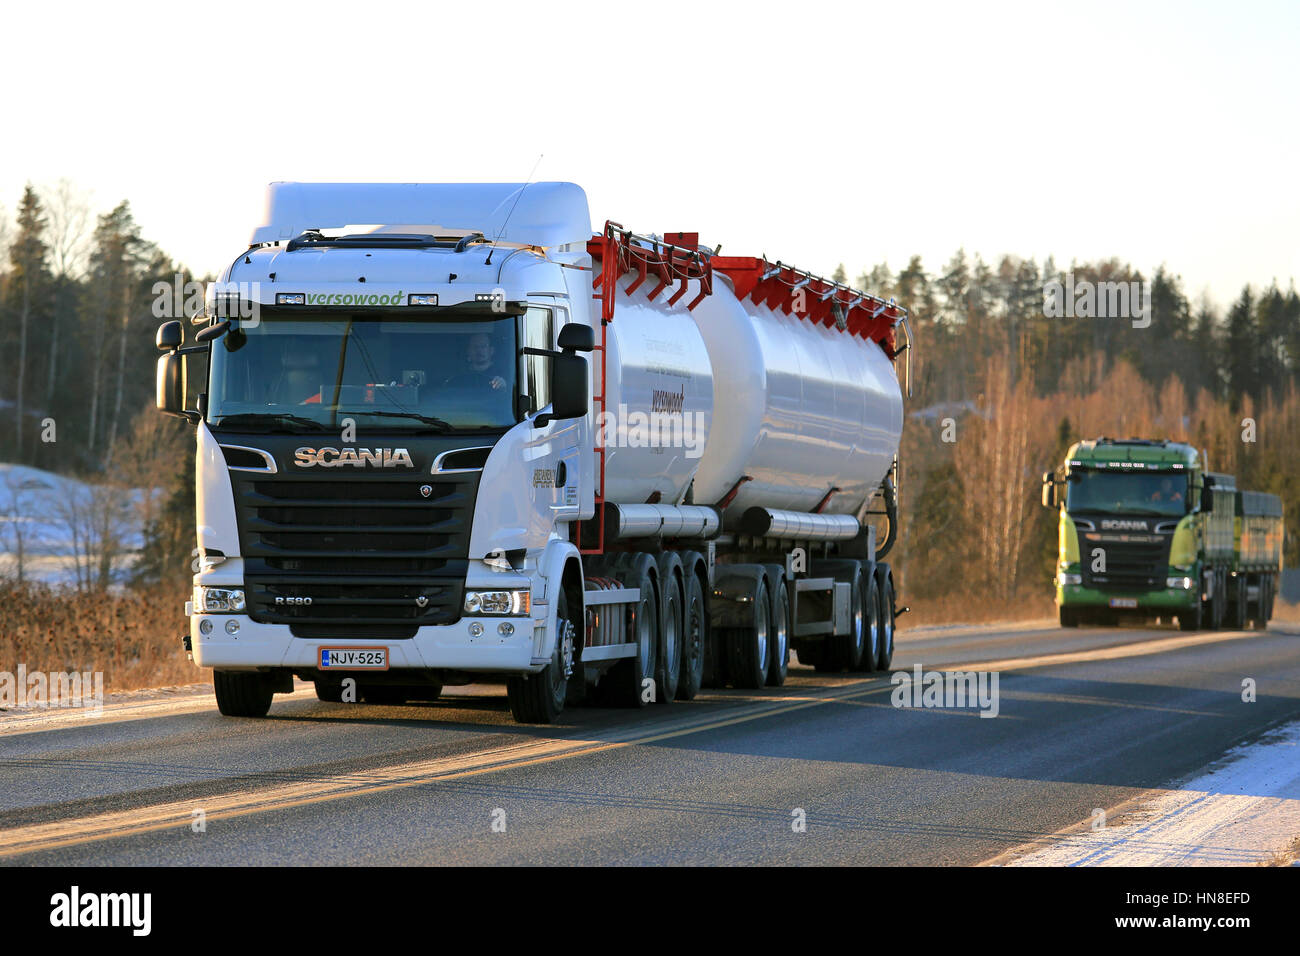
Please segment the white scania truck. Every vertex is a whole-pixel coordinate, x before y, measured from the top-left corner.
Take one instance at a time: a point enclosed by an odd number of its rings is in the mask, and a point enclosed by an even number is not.
[[[270,188],[264,223],[214,286],[190,346],[178,320],[158,330],[157,407],[192,421],[197,433],[196,518],[200,554],[186,643],[196,664],[211,667],[221,713],[259,718],[296,676],[313,681],[322,700],[435,700],[444,686],[504,678],[516,720],[547,723],[579,700],[631,707],[693,698],[702,686],[759,687],[784,683],[791,649],[821,670],[872,671],[890,666],[897,597],[886,554],[896,535],[893,483],[902,424],[902,393],[894,362],[911,344],[904,310],[870,295],[764,258],[723,256],[700,245],[697,234],[638,235],[612,223],[593,233],[585,193],[574,184],[276,184]],[[206,376],[188,409],[187,359],[206,356]]]

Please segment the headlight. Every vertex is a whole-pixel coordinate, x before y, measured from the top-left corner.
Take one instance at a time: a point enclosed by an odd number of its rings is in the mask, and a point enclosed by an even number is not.
[[[525,615],[530,613],[530,592],[526,590],[502,590],[498,591],[466,591],[462,611],[468,615]]]
[[[1194,580],[1190,577],[1169,577],[1166,581],[1166,587],[1172,589],[1191,590],[1194,586]]]
[[[1082,581],[1081,573],[1071,573],[1061,572],[1058,579],[1060,585],[1064,586],[1075,585],[1081,585]]]
[[[243,590],[235,588],[199,587],[196,605],[199,613],[243,613],[246,609],[246,598]]]

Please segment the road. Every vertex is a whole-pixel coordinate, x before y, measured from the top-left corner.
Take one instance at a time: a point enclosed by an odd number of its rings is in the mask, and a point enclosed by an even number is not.
[[[488,864],[801,864],[972,865],[1000,860],[1017,848],[1045,843],[1089,820],[1097,807],[1116,814],[1151,790],[1188,777],[1239,744],[1300,715],[1300,626],[1273,624],[1269,631],[1184,634],[1171,629],[1059,628],[1040,624],[900,630],[894,670],[983,668],[999,674],[997,717],[986,720],[974,708],[895,708],[889,675],[826,676],[793,664],[787,686],[761,692],[707,691],[696,701],[634,710],[572,709],[553,727],[513,725],[499,685],[453,688],[437,703],[391,707],[319,703],[309,691],[278,699],[266,721],[221,718],[207,698],[183,700],[169,710],[32,724],[0,720],[0,863],[9,865]],[[1244,678],[1255,680],[1257,700],[1242,701]]]

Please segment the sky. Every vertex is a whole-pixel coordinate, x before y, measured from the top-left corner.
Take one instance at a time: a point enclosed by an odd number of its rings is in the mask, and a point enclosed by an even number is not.
[[[897,271],[915,253],[934,274],[960,246],[989,260],[1006,253],[1067,264],[1114,256],[1148,272],[1161,263],[1183,279],[1187,293],[1227,305],[1245,285],[1300,280],[1300,6],[1295,3],[711,3],[336,3],[307,4],[20,4],[5,10],[0,201],[11,216],[25,184],[73,180],[99,213],[128,198],[144,235],[199,274],[219,271],[245,247],[271,181],[516,181],[569,179],[587,189],[594,226],[610,218],[640,232],[695,231],[730,255],[762,255],[828,274],[843,261],[851,276],[884,259]]]

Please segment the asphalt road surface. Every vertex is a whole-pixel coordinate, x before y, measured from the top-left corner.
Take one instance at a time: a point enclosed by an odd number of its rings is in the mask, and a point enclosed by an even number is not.
[[[167,712],[60,721],[44,726],[0,722],[0,862],[8,865],[489,864],[981,864],[1087,822],[1096,807],[1116,812],[1148,791],[1189,776],[1234,746],[1300,715],[1300,626],[1275,624],[1266,632],[1181,633],[1170,629],[1062,629],[1042,624],[900,631],[894,671],[982,668],[998,672],[997,717],[981,718],[979,708],[894,707],[889,675],[827,676],[793,664],[786,687],[761,691],[705,691],[697,701],[635,710],[570,709],[556,726],[517,726],[509,718],[502,685],[450,688],[438,703],[393,706],[319,703],[309,691],[277,698],[268,720],[221,718],[209,698],[190,700]],[[1241,700],[1245,678],[1255,681],[1257,700]]]

